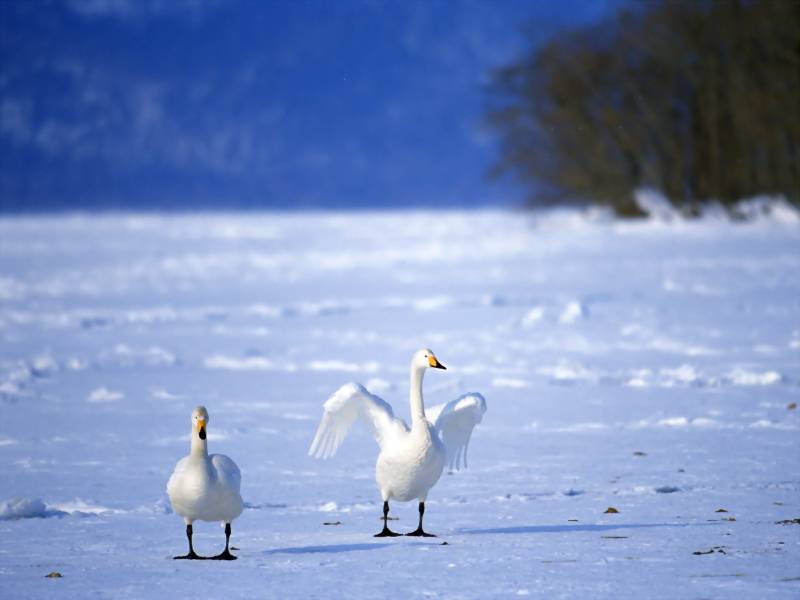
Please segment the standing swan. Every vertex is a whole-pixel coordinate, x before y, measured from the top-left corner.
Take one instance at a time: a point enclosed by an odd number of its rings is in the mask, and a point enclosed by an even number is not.
[[[376,479],[383,501],[383,530],[374,537],[399,536],[388,528],[389,499],[404,502],[419,499],[419,525],[416,530],[405,535],[435,537],[423,530],[423,518],[427,494],[440,478],[445,463],[449,463],[450,468],[460,468],[462,461],[466,468],[466,452],[474,425],[480,423],[487,406],[484,399],[479,393],[466,394],[444,405],[433,407],[426,416],[422,394],[422,383],[425,370],[430,367],[445,369],[430,349],[421,349],[414,354],[411,361],[410,380],[411,428],[394,416],[391,406],[356,383],[345,384],[325,402],[323,416],[308,454],[318,458],[328,458],[335,454],[354,420],[359,416],[369,426],[380,447],[380,451],[376,465]]]
[[[208,413],[205,407],[199,405],[192,413],[191,453],[178,462],[167,484],[167,490],[174,512],[184,518],[189,545],[189,553],[183,556],[176,556],[175,559],[204,559],[194,552],[192,541],[193,528],[192,524],[195,520],[224,522],[226,539],[225,550],[218,555],[210,558],[217,560],[234,560],[238,558],[229,552],[229,543],[231,532],[231,522],[241,514],[244,505],[240,494],[241,473],[235,462],[225,455],[215,454],[209,456],[206,437],[206,426],[209,420]]]

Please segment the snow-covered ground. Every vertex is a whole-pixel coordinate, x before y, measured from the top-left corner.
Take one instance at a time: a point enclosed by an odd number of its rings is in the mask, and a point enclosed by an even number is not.
[[[738,225],[716,218],[623,223],[565,211],[537,217],[520,213],[249,214],[224,216],[115,216],[2,218],[0,226],[0,598],[302,598],[361,597],[786,598],[800,596],[800,525],[776,523],[800,517],[800,411],[787,408],[800,399],[800,226],[795,213]],[[353,432],[336,458],[322,463],[306,456],[325,398],[347,380],[361,381],[407,418],[407,364],[414,349],[430,345],[449,370],[427,374],[424,393],[430,406],[471,390],[483,393],[490,409],[471,440],[469,470],[443,476],[427,503],[426,528],[441,537],[378,539],[380,503],[373,478],[376,444],[362,428]],[[241,465],[246,509],[233,528],[234,563],[172,561],[186,550],[183,521],[170,512],[164,486],[176,461],[188,451],[189,415],[196,404],[208,406],[210,451],[229,454]],[[225,537],[218,525],[196,524],[196,548],[205,555],[220,551]],[[394,530],[416,527],[416,505],[393,504]]]

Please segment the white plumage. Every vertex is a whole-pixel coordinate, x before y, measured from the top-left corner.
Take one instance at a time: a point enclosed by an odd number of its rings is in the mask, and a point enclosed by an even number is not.
[[[309,451],[310,456],[328,458],[334,455],[355,420],[359,418],[369,427],[380,448],[376,466],[376,478],[384,503],[384,530],[380,535],[392,535],[386,524],[389,500],[405,501],[420,500],[420,527],[412,535],[426,535],[422,530],[422,515],[427,494],[439,479],[446,463],[454,470],[467,466],[467,450],[473,429],[481,421],[486,409],[485,399],[479,393],[470,393],[448,403],[425,410],[422,395],[422,383],[424,372],[428,367],[443,368],[431,350],[423,349],[413,355],[411,363],[411,384],[410,395],[412,419],[411,427],[395,416],[390,405],[357,383],[345,384],[325,402],[323,416]]]
[[[482,421],[483,414],[487,411],[485,398],[480,393],[467,393],[448,403],[438,405],[426,410],[426,415],[440,434],[447,452],[447,462],[451,470],[459,470],[462,466],[467,469],[467,452],[473,429]]]
[[[214,454],[200,459],[190,456],[185,457],[178,462],[169,480],[167,489],[174,512],[184,518],[188,524],[195,520],[215,522],[231,522],[241,514],[243,504],[240,494],[241,476],[238,468],[234,461],[225,455]]]
[[[206,429],[208,414],[205,407],[199,406],[192,413],[191,453],[178,462],[167,484],[167,490],[173,510],[177,514],[183,517],[187,527],[187,535],[189,539],[190,551],[188,555],[175,558],[201,558],[194,553],[192,546],[192,521],[219,521],[226,525],[226,547],[224,552],[214,558],[229,559],[236,558],[229,553],[230,523],[242,513],[243,505],[240,493],[241,477],[240,470],[234,461],[225,455],[217,454],[209,455],[207,450]]]
[[[391,406],[358,383],[349,383],[340,387],[324,404],[324,414],[308,454],[325,459],[334,456],[356,418],[361,417],[370,430],[381,448],[391,440],[395,440],[408,433],[409,429],[405,422],[395,417]]]

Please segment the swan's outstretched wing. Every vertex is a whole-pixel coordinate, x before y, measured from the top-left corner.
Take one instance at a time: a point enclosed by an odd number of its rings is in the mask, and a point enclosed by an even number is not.
[[[440,433],[447,451],[448,464],[450,469],[460,469],[463,461],[463,466],[467,468],[467,451],[471,435],[474,428],[482,420],[482,416],[486,411],[486,401],[480,393],[468,393],[446,404],[436,406],[426,410],[426,416]]]
[[[350,383],[344,385],[324,403],[324,413],[308,454],[318,458],[327,458],[334,455],[356,418],[361,417],[370,429],[379,445],[383,447],[386,440],[396,435],[408,431],[406,424],[394,416],[391,406],[377,396],[371,393],[358,383]]]

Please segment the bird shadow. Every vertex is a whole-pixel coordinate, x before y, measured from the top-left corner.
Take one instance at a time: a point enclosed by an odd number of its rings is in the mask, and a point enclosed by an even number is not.
[[[340,553],[358,551],[373,550],[391,545],[386,543],[357,543],[355,544],[341,544],[312,546],[294,547],[280,548],[266,551],[265,554],[271,555],[274,554],[305,554],[328,553]]]
[[[671,527],[685,527],[690,526],[713,525],[713,523],[642,523],[638,524],[580,524],[558,525],[534,525],[479,529],[462,529],[458,533],[467,534],[526,534],[549,533],[594,532],[602,532],[614,530]]]

